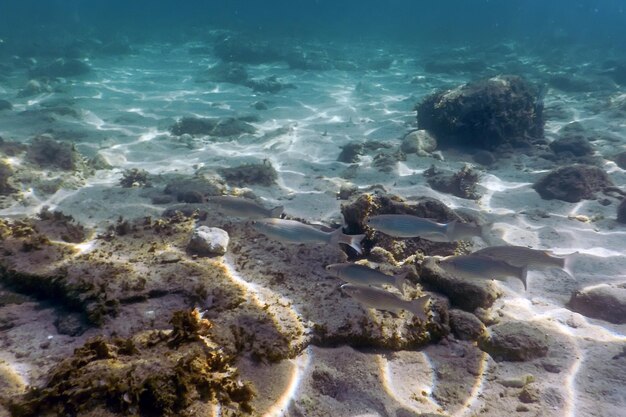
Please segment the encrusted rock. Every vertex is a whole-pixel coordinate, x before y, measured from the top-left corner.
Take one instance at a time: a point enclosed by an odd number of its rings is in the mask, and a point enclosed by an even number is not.
[[[460,340],[477,340],[485,331],[485,326],[474,314],[456,309],[449,310],[450,322],[450,327],[453,334]]]
[[[254,163],[246,164],[234,167],[224,168],[220,168],[218,172],[224,179],[228,183],[239,187],[256,184],[266,186],[270,186],[274,184],[278,177],[277,172],[268,160],[265,160],[261,163]]]
[[[435,190],[445,193],[449,193],[461,198],[476,200],[481,196],[477,193],[476,186],[480,177],[478,173],[470,167],[466,165],[456,173],[448,173],[444,171],[437,170],[434,165],[423,173],[427,180],[428,184]]]
[[[436,263],[436,258],[428,258],[421,264],[420,278],[420,282],[427,286],[445,295],[449,298],[451,304],[467,311],[471,312],[479,307],[486,308],[490,307],[494,302],[502,293],[490,280],[478,281],[470,281],[464,280],[451,276],[440,268]]]
[[[592,154],[594,152],[593,148],[587,139],[587,138],[579,134],[575,134],[562,137],[550,143],[550,148],[556,153],[569,153],[577,157],[588,155]]]
[[[480,349],[486,352],[497,361],[527,361],[546,356],[549,348],[549,344],[548,335],[529,324],[524,322],[507,322],[489,328],[489,333],[482,336],[478,341],[478,345]]]
[[[9,195],[16,192],[17,190],[11,183],[11,178],[13,174],[13,170],[9,164],[3,161],[0,161],[0,195]]]
[[[198,196],[201,196],[200,200],[206,197],[213,196],[218,196],[223,194],[225,188],[223,183],[213,178],[206,178],[202,176],[197,176],[190,178],[178,178],[168,182],[164,190],[165,194],[176,196],[177,201],[193,203],[191,202],[198,202]],[[188,200],[194,195],[193,201]]]
[[[62,170],[73,171],[79,169],[82,163],[82,158],[71,143],[64,142],[60,142],[53,139],[50,135],[44,134],[33,139],[26,155],[27,160],[44,168],[54,168]]]
[[[622,324],[626,323],[626,283],[620,283],[618,284],[604,284],[596,285],[582,289],[573,293],[568,303],[570,309],[586,316],[603,320],[617,324]]]
[[[505,143],[516,144],[527,143],[529,137],[536,138],[543,137],[543,102],[538,90],[521,78],[516,76],[500,76],[463,85],[451,90],[440,92],[427,97],[416,108],[418,113],[417,118],[419,128],[428,130],[436,136],[440,145],[458,145],[486,149],[493,149]]]
[[[226,253],[229,241],[229,236],[227,232],[222,229],[204,226],[200,226],[194,230],[191,239],[187,248],[190,253],[202,256],[220,256]]]
[[[224,137],[237,136],[246,133],[252,134],[256,132],[256,129],[248,123],[238,118],[230,118],[216,119],[206,118],[184,117],[170,128],[170,132],[174,135],[180,136],[186,134],[194,136],[211,136]]]
[[[421,156],[426,156],[437,149],[437,139],[426,130],[418,130],[409,133],[402,139],[401,150],[405,153],[415,153]]]
[[[455,220],[462,222],[468,220],[462,217],[437,200],[429,198],[423,198],[409,203],[395,195],[377,194],[362,194],[355,200],[348,204],[342,204],[342,211],[347,227],[347,234],[360,234],[365,233],[366,237],[362,243],[366,253],[374,246],[378,246],[390,252],[399,261],[418,252],[429,255],[451,255],[460,247],[458,242],[434,242],[421,238],[396,239],[367,227],[366,218],[370,216],[382,214],[409,214],[431,219],[443,223]]]
[[[558,199],[564,201],[573,203],[578,202],[584,199],[594,199],[597,192],[600,192],[607,187],[614,186],[607,173],[596,166],[576,164],[557,168],[537,181],[533,186],[543,199]]]

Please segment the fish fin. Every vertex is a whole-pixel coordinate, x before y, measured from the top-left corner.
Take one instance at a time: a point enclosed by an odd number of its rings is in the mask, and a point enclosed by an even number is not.
[[[426,295],[423,296],[408,302],[408,306],[407,310],[414,314],[419,320],[424,322],[428,320],[427,316],[424,310],[430,300],[430,297]]]
[[[342,243],[352,247],[360,256],[363,252],[361,246],[361,241],[365,238],[365,234],[357,235],[347,235],[343,233],[343,228],[341,227],[332,232],[331,243]]]
[[[395,277],[395,281],[394,285],[403,295],[404,291],[404,285],[406,282],[406,277],[410,271],[408,270],[406,271],[398,274],[393,277]]]
[[[274,207],[274,208],[270,210],[270,217],[273,218],[280,218],[284,210],[284,206],[281,205],[281,206]]]

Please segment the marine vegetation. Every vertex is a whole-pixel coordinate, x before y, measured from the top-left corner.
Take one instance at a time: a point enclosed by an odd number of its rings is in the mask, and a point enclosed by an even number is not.
[[[164,331],[146,331],[127,338],[113,338],[108,340],[102,337],[92,338],[74,352],[73,356],[64,360],[51,370],[47,382],[41,387],[34,387],[18,398],[2,399],[13,417],[77,415],[111,412],[144,416],[195,416],[198,408],[192,406],[199,401],[222,404],[226,415],[236,415],[253,411],[250,402],[255,394],[251,385],[240,380],[236,369],[233,365],[234,358],[226,355],[211,337],[211,322],[202,318],[197,310],[175,312],[171,320],[172,329]]]

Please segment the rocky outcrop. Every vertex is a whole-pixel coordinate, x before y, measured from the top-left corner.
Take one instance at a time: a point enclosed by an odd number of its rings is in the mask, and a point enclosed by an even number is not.
[[[251,134],[255,133],[256,129],[248,123],[238,118],[228,118],[218,119],[206,118],[184,117],[171,127],[170,132],[174,135],[180,136],[186,134],[194,136],[208,136],[225,137],[238,136],[246,133]]]
[[[524,322],[508,322],[491,327],[488,334],[482,336],[478,341],[478,345],[482,350],[486,352],[496,361],[527,361],[546,356],[549,348],[549,336],[544,332]]]
[[[607,173],[596,166],[575,164],[575,165],[560,167],[552,171],[537,181],[533,186],[543,199],[551,200],[556,199],[568,202],[575,203],[585,199],[594,199],[597,193],[603,191],[605,188],[613,186],[613,184]]]
[[[503,144],[515,145],[528,143],[528,138],[543,138],[543,100],[538,90],[518,76],[500,76],[488,79],[466,84],[451,90],[436,93],[427,97],[416,106],[418,127],[427,130],[435,135],[440,146],[450,146],[455,145],[492,150]]]
[[[626,323],[626,283],[618,284],[602,284],[588,287],[573,293],[567,305],[572,310],[591,318],[595,318],[618,324],[622,324]]]

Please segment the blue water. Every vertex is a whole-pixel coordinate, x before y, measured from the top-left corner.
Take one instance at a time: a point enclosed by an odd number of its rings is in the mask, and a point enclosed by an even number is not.
[[[35,0],[13,1],[4,0],[0,5],[0,36],[6,38],[31,36],[36,40],[47,37],[88,32],[112,36],[124,35],[142,37],[174,37],[193,33],[194,29],[205,27],[237,28],[260,34],[269,33],[293,36],[307,36],[354,38],[371,37],[400,39],[418,42],[495,40],[503,38],[534,40],[566,39],[570,41],[607,44],[617,46],[626,44],[626,3],[622,0],[549,1],[535,0],[464,0],[432,2],[411,0],[362,1],[350,0],[282,0],[260,1],[249,0],[211,1],[125,1]]]

